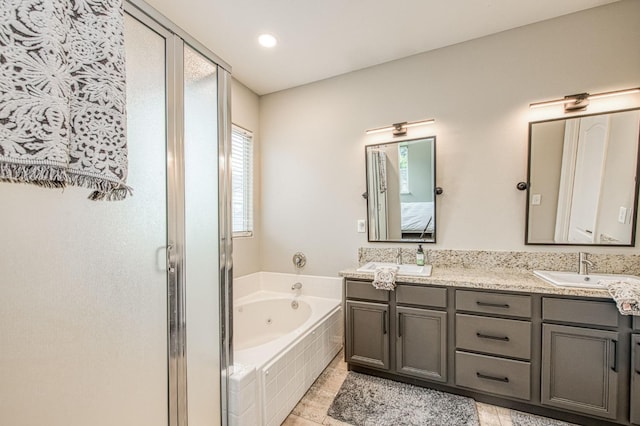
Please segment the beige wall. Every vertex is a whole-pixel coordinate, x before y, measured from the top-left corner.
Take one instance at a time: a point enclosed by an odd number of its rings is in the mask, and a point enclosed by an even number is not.
[[[633,210],[635,179],[638,139],[638,111],[631,111],[625,113],[612,115],[609,125],[609,140],[607,151],[604,176],[601,191],[600,209],[598,219],[598,232],[622,242],[628,244],[632,226],[629,220],[622,224],[618,222],[619,207],[626,207],[628,212]]]
[[[540,243],[549,243],[554,241],[560,182],[565,131],[565,121],[550,121],[552,122],[534,124],[532,131],[531,161],[530,184],[530,196],[540,195],[541,203],[535,206],[529,199],[529,241]]]
[[[366,204],[361,195],[365,190],[364,145],[382,140],[365,137],[365,129],[407,120],[436,118],[436,124],[423,131],[437,136],[437,185],[445,188],[438,200],[438,243],[432,247],[444,249],[545,250],[550,247],[524,246],[525,193],[515,190],[516,183],[526,179],[528,122],[542,118],[528,109],[529,103],[584,91],[594,92],[640,86],[640,25],[640,1],[627,0],[407,58],[301,87],[264,96],[260,100],[260,132],[262,148],[262,202],[261,267],[267,271],[292,272],[291,256],[298,250],[309,256],[305,273],[328,275],[355,264],[358,246],[384,247],[388,244],[368,244],[366,234],[356,233],[356,220],[366,217]],[[599,249],[610,253],[639,251],[634,249]],[[408,137],[419,137],[420,128],[412,128]],[[559,247],[557,251],[577,251],[576,247]]]
[[[234,238],[233,243],[234,276],[241,276],[261,270],[259,240],[261,235],[260,208],[261,203],[260,180],[261,169],[260,164],[260,154],[261,148],[259,126],[259,103],[258,96],[241,83],[234,79],[232,83],[232,122],[237,125],[253,132],[254,150],[254,233],[253,237]]]

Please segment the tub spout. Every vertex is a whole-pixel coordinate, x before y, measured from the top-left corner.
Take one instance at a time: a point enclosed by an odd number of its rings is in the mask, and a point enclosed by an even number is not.
[[[301,290],[302,287],[302,283],[298,282],[296,282],[296,283],[292,285],[291,289],[294,290]]]

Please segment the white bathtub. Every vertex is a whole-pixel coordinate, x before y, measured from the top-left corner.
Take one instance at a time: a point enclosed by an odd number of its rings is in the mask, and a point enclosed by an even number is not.
[[[290,333],[297,331],[301,325],[310,319],[312,312],[310,304],[305,297],[295,298],[297,305],[293,305],[291,296],[278,293],[260,291],[242,301],[236,301],[233,311],[234,345],[234,351],[246,350],[269,342],[276,341]]]
[[[234,364],[234,372],[230,378],[229,418],[232,425],[280,425],[322,371],[339,351],[342,345],[343,325],[341,307],[341,278],[316,277],[287,274],[257,273],[234,281]],[[295,297],[291,287],[296,282],[302,282],[301,294]],[[291,303],[295,299],[298,303],[298,309],[292,308]]]

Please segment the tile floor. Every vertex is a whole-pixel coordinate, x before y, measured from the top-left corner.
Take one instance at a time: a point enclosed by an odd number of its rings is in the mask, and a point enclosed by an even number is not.
[[[312,426],[323,425],[328,426],[349,425],[327,416],[327,411],[346,376],[348,372],[347,365],[343,360],[344,356],[341,351],[333,360],[320,376],[282,424],[284,426]],[[481,426],[512,426],[509,409],[482,403],[476,402]]]

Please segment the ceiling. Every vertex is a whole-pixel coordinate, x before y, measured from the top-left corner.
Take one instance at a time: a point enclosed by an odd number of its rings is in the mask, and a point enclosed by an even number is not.
[[[614,2],[618,0],[364,0],[146,0],[153,6],[232,66],[234,77],[258,94],[262,95],[312,82],[397,59],[574,12]],[[275,48],[267,49],[257,44],[257,37],[263,33],[272,33],[280,42]]]

